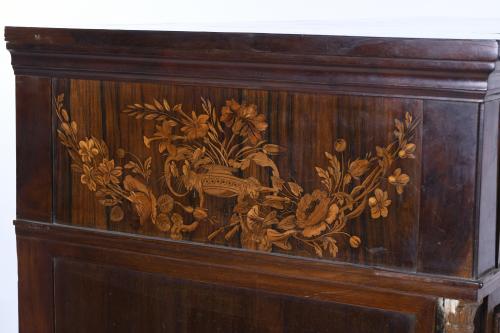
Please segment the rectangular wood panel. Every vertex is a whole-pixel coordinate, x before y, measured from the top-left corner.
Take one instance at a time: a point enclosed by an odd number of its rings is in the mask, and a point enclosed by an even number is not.
[[[491,101],[484,104],[481,109],[481,121],[479,134],[482,139],[479,144],[478,165],[480,172],[478,176],[478,182],[480,190],[476,194],[479,202],[476,207],[479,223],[477,249],[477,253],[478,261],[475,276],[479,276],[496,267],[496,251],[498,235],[497,234],[497,217],[496,207],[498,182],[491,181],[497,177],[498,167],[498,158],[497,153],[498,145],[499,101]]]
[[[62,143],[60,135],[57,140],[55,176],[58,180],[57,222],[157,236],[305,256],[332,258],[351,262],[398,267],[415,271],[418,225],[420,174],[420,153],[422,102],[418,100],[300,93],[293,92],[99,81],[60,80],[70,85],[59,92],[69,94],[60,102],[63,108],[77,128],[74,155],[81,154],[72,165],[82,164],[89,139],[103,147],[116,175],[115,196],[105,207],[99,186],[99,164],[75,167],[70,177],[68,150]],[[158,108],[173,108],[170,112],[178,120],[203,119],[203,98],[213,104],[213,114],[208,119],[222,119],[220,136],[222,151],[217,153],[217,140],[213,143],[181,136],[189,132],[204,131],[187,125],[175,130]],[[182,175],[182,169],[211,158],[211,163],[224,166],[209,172],[211,166],[194,176]],[[184,149],[191,155],[196,147],[205,154],[200,161],[182,158],[175,160],[175,170],[168,159]],[[399,143],[395,136],[395,120],[409,131],[409,138]],[[138,199],[148,212],[141,218],[137,204],[122,204],[131,201],[131,192],[140,193]],[[207,189],[200,191],[196,182],[189,183],[194,177],[230,183],[202,185]],[[333,183],[336,164],[339,173],[338,185],[327,188],[325,172]],[[249,121],[234,115],[234,119],[226,118],[237,109],[246,110]],[[400,158],[396,152],[406,144],[409,158]],[[241,147],[251,152],[245,160],[235,154]],[[231,135],[237,121],[244,122],[242,132]],[[146,165],[151,165],[151,175],[143,173]],[[253,213],[257,219],[253,223],[248,217],[254,207]],[[393,150],[385,161],[384,149]],[[149,189],[143,191],[143,182],[148,182]],[[177,202],[173,208],[172,196]],[[138,111],[140,105],[147,109]]]
[[[286,333],[301,332],[316,333],[336,331],[366,333],[399,332],[404,333],[415,332],[415,315],[347,305],[331,302],[312,301],[255,290],[230,287],[185,280],[172,279],[161,275],[144,273],[111,266],[105,266],[62,259],[57,259],[55,263],[55,310],[56,332],[180,332],[233,332]]]
[[[51,221],[52,215],[52,132],[51,115],[52,106],[51,99],[51,79],[46,77],[26,76],[16,76],[16,144],[17,150],[16,154],[17,168],[17,217],[27,219],[47,222]]]
[[[23,333],[26,332],[50,333],[54,332],[54,324],[53,320],[54,316],[53,299],[54,294],[53,271],[53,262],[48,250],[41,241],[26,239],[19,237],[17,239],[17,252],[19,256],[18,262],[19,288],[18,296],[19,304],[19,332]]]
[[[418,271],[455,275],[467,277],[473,275],[474,269],[473,264],[476,233],[474,223],[478,142],[479,110],[479,104],[443,101],[425,101],[423,122],[424,126],[422,149],[425,153],[422,158],[422,202],[420,212],[420,230]]]

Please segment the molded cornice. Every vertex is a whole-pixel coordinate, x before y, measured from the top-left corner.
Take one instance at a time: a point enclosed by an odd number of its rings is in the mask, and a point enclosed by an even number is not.
[[[276,89],[371,95],[405,96],[479,101],[496,98],[500,91],[500,76],[496,71],[499,56],[497,40],[472,40],[356,37],[269,34],[104,30],[5,27],[6,44],[12,55],[12,64],[16,75],[34,75],[77,78],[167,81],[184,84],[198,84],[269,89]]]

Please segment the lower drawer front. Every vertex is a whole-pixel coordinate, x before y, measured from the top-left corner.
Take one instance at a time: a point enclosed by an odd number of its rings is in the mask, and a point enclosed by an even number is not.
[[[309,299],[276,294],[250,289],[230,287],[169,278],[163,275],[140,272],[122,268],[117,266],[107,266],[59,258],[54,262],[55,294],[55,314],[56,332],[225,332],[308,332],[312,333],[333,332],[358,332],[362,333],[403,332],[415,332],[415,315]]]

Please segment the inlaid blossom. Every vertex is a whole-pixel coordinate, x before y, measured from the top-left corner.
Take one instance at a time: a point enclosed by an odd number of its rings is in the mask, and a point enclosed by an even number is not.
[[[254,205],[248,212],[245,219],[241,223],[242,230],[241,239],[241,244],[243,248],[254,250],[267,251],[271,251],[272,245],[268,240],[266,236],[266,229],[264,225],[264,217],[260,216],[260,205]]]
[[[328,224],[331,224],[337,219],[339,211],[339,208],[337,204],[333,203],[329,208],[327,216],[325,220]]]
[[[334,144],[334,147],[337,152],[341,152],[345,151],[345,150],[347,146],[347,142],[343,139],[337,139]]]
[[[240,136],[248,138],[251,143],[255,144],[262,139],[262,132],[266,130],[268,126],[265,115],[263,114],[258,114],[257,111],[256,105],[252,104],[248,105],[242,104],[237,112],[237,116],[232,127],[233,132],[239,134]]]
[[[405,186],[406,186],[410,179],[410,177],[406,174],[402,173],[402,170],[399,168],[397,168],[392,175],[388,177],[388,182],[396,187],[397,192],[398,194],[402,194]]]
[[[330,207],[330,200],[327,195],[327,193],[321,190],[314,190],[312,194],[305,194],[298,203],[296,214],[298,227],[303,228],[302,234],[306,237],[310,237],[318,235],[327,228],[326,218]]]
[[[272,226],[279,222],[276,216],[276,212],[272,211],[267,213],[262,212],[259,205],[254,205],[248,212],[245,220],[241,224],[242,231],[241,238],[241,243],[243,248],[270,252],[272,249],[272,244],[282,249],[289,250],[291,249],[291,245],[288,241],[290,236],[297,232],[294,230],[288,230],[281,232],[273,229]]]
[[[197,115],[193,110],[191,117],[185,124],[181,129],[182,132],[186,133],[187,139],[191,141],[199,138],[203,138],[207,133],[209,128],[207,122],[209,118],[208,114]]]
[[[240,108],[240,104],[238,103],[233,99],[226,101],[226,105],[221,109],[221,114],[220,121],[224,123],[227,127],[232,127],[238,111]]]
[[[80,148],[78,152],[81,157],[82,161],[85,163],[90,163],[94,157],[98,155],[99,151],[96,146],[94,139],[90,138],[90,139],[81,140],[79,143]]]
[[[94,169],[86,164],[84,164],[82,170],[82,174],[80,178],[82,184],[86,184],[90,191],[96,191],[96,183],[94,177]]]
[[[288,240],[290,236],[296,233],[296,231],[294,230],[289,230],[284,232],[280,232],[270,228],[269,228],[267,229],[266,230],[266,235],[265,237],[269,243],[278,247],[284,250],[290,250],[293,248],[292,247]]]
[[[357,236],[351,236],[349,240],[349,243],[352,248],[357,248],[359,247],[361,243],[361,239]]]
[[[403,159],[408,158],[414,159],[415,157],[414,152],[415,154],[416,149],[416,145],[412,143],[404,143],[398,153],[398,156]]]
[[[368,169],[369,165],[369,161],[365,159],[357,159],[355,160],[349,164],[349,173],[353,178],[357,179],[365,173]]]
[[[122,174],[122,168],[119,166],[115,167],[114,160],[103,159],[103,161],[99,164],[98,168],[99,174],[99,180],[105,185],[110,183],[114,184],[118,184],[119,182],[119,178]]]
[[[388,209],[387,207],[391,204],[391,200],[388,199],[388,195],[387,191],[382,191],[381,189],[377,188],[374,193],[375,195],[369,198],[368,202],[371,209],[371,216],[373,219],[377,219],[381,217],[388,217]]]
[[[173,128],[178,124],[174,121],[170,121],[164,120],[161,125],[156,125],[156,131],[152,138],[148,138],[144,137],[144,143],[149,149],[151,142],[158,140],[159,144],[158,149],[160,153],[163,153],[166,149],[171,155],[175,155],[176,148],[173,142],[174,138],[173,133]]]

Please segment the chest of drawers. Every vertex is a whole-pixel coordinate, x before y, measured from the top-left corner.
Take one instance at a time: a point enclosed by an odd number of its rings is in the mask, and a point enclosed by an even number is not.
[[[498,71],[499,46],[496,40],[416,39],[260,34],[24,28],[7,27],[5,35],[16,78],[17,150],[17,216],[15,222],[18,249],[20,332],[496,332],[496,308],[500,301],[498,262],[497,193],[500,78]]]

